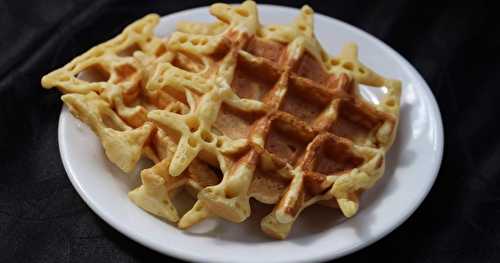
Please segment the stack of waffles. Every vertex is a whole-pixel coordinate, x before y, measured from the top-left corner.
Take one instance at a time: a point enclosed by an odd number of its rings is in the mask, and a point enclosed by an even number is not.
[[[383,78],[359,62],[356,44],[346,44],[338,56],[331,56],[323,50],[314,34],[312,8],[304,6],[292,24],[261,26],[255,2],[247,1],[239,5],[213,4],[209,10],[218,20],[212,23],[179,22],[176,31],[167,38],[154,36],[154,28],[159,21],[158,15],[149,15],[128,26],[120,35],[91,49],[68,64],[43,77],[42,84],[45,88],[56,87],[64,93],[62,99],[73,115],[88,125],[100,139],[107,158],[125,172],[131,172],[143,155],[155,164],[141,172],[141,185],[129,193],[130,199],[144,210],[175,223],[181,228],[187,228],[209,217],[219,217],[234,222],[242,222],[251,215],[250,198],[275,207],[261,222],[261,229],[271,237],[282,239],[288,236],[294,222],[304,208],[317,204],[324,206],[327,214],[331,208],[338,208],[348,218],[358,211],[360,194],[374,185],[384,173],[385,155],[394,140],[398,124],[401,87],[400,81]],[[184,189],[197,198],[193,207],[181,216],[170,198]],[[360,84],[381,88],[386,93],[377,105],[367,102],[360,94]]]

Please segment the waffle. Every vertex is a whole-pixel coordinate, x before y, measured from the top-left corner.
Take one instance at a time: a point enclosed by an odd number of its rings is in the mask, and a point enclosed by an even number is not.
[[[156,56],[160,60],[167,56],[164,41],[154,36],[153,30],[159,19],[158,15],[149,15],[130,25],[118,36],[89,50],[85,53],[77,57],[65,66],[46,75],[42,79],[42,86],[46,88],[56,87],[65,94],[62,99],[69,109],[71,113],[90,126],[100,139],[108,159],[125,172],[131,172],[140,158],[150,135],[154,129],[152,123],[147,121],[147,111],[140,98],[141,90],[140,82],[143,78],[144,70],[139,60],[131,55],[136,51],[143,50],[145,56]]]
[[[131,200],[152,213],[176,222],[179,217],[171,201],[172,196],[184,187],[194,194],[204,187],[217,183],[219,179],[208,167],[205,163],[193,160],[186,172],[181,176],[174,178],[163,172],[169,164],[176,145],[170,136],[147,119],[147,112],[156,109],[174,109],[185,112],[187,106],[168,94],[160,91],[151,92],[143,87],[152,76],[159,62],[171,61],[184,68],[196,68],[196,64],[179,54],[175,54],[167,50],[166,41],[155,36],[153,31],[159,20],[157,15],[148,15],[125,28],[122,33],[112,39],[93,48],[79,56],[63,67],[48,74],[42,78],[42,87],[47,88],[57,87],[64,94],[61,98],[72,114],[88,125],[100,139],[108,159],[126,173],[134,170],[139,159],[144,156],[154,162],[154,166],[141,172],[141,178],[144,184],[129,194]]]
[[[384,173],[385,155],[394,140],[398,124],[401,86],[399,81],[382,77],[361,63],[358,58],[357,45],[346,44],[338,56],[331,56],[323,49],[314,35],[313,11],[308,5],[302,8],[299,15],[291,24],[261,26],[255,2],[247,1],[239,5],[213,4],[209,10],[218,20],[212,23],[178,22],[177,31],[165,39],[155,37],[152,30],[159,17],[149,15],[128,27],[118,37],[96,47],[41,80],[44,87],[57,87],[64,93],[63,100],[73,114],[89,125],[100,138],[108,158],[124,171],[131,171],[141,155],[151,159],[155,165],[141,172],[142,185],[129,193],[130,199],[144,210],[178,224],[184,229],[213,215],[234,222],[242,222],[251,215],[250,198],[275,206],[271,212],[261,220],[261,229],[269,236],[280,239],[286,238],[302,210],[314,204],[337,208],[348,218],[358,212],[360,195],[365,190],[371,188]],[[186,189],[196,197],[196,204],[186,213],[180,216],[171,199],[178,189]],[[378,105],[367,102],[360,94],[360,84],[381,88],[386,92]],[[97,81],[89,81],[75,76],[90,67],[105,71]]]

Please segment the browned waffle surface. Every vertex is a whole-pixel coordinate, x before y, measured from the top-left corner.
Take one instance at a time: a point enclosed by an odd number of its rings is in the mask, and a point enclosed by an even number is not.
[[[267,234],[276,238],[286,238],[300,212],[307,207],[318,203],[325,206],[325,214],[332,207],[340,209],[345,216],[351,217],[358,211],[360,194],[371,187],[384,174],[385,154],[394,140],[399,116],[400,81],[383,78],[358,60],[356,44],[347,44],[337,57],[328,55],[314,36],[313,11],[308,5],[302,8],[298,17],[291,24],[261,26],[255,2],[247,1],[239,5],[213,4],[209,11],[218,19],[215,23],[179,22],[177,31],[166,39],[156,38],[151,32],[159,17],[150,15],[128,27],[121,35],[90,50],[64,67],[49,74],[42,81],[44,87],[57,87],[67,94],[62,98],[73,114],[89,125],[100,138],[109,159],[126,171],[130,171],[142,154],[156,163],[141,173],[142,184],[128,195],[140,207],[156,215],[178,223],[179,227],[186,228],[212,215],[234,222],[242,222],[251,215],[250,198],[275,206],[262,221],[261,228]],[[186,213],[180,216],[171,198],[180,189],[186,189],[197,198],[196,204]],[[369,103],[360,94],[360,83],[384,89],[385,95],[378,104]],[[77,78],[83,69],[87,69],[90,79]],[[118,146],[126,147],[126,155],[116,150]]]

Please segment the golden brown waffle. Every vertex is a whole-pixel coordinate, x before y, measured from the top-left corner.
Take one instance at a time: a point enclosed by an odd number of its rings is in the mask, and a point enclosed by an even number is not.
[[[312,8],[304,6],[296,20],[289,25],[261,26],[255,2],[247,1],[238,6],[214,3],[209,10],[218,20],[213,23],[180,22],[175,33],[165,40],[152,36],[152,28],[159,18],[150,15],[129,26],[120,36],[96,47],[43,79],[44,88],[55,86],[68,93],[87,93],[64,95],[82,98],[79,104],[63,99],[73,113],[92,128],[101,139],[108,157],[123,170],[131,170],[141,152],[156,164],[141,173],[142,185],[128,195],[141,208],[177,223],[182,228],[188,227],[210,216],[218,216],[234,222],[241,222],[251,215],[250,198],[269,204],[275,204],[273,211],[262,220],[261,227],[266,234],[276,238],[285,238],[302,209],[317,203],[338,208],[349,218],[358,211],[360,193],[371,187],[384,174],[385,154],[394,140],[399,116],[400,82],[380,76],[359,62],[356,44],[347,44],[338,56],[331,57],[323,50],[314,34]],[[171,195],[184,186],[198,196],[192,209],[180,217],[171,200]],[[74,76],[88,67],[97,65],[111,77],[91,85],[83,83]],[[368,102],[360,95],[359,84],[385,88],[386,95],[377,106]],[[127,70],[127,81],[118,81],[119,67],[125,64],[134,70]],[[122,156],[112,149],[121,144],[133,150]],[[122,132],[112,136],[107,135],[110,130]],[[129,50],[125,58],[118,55],[124,50]],[[126,45],[115,39],[128,39]],[[106,146],[110,140],[114,147]],[[76,106],[93,104],[101,106]],[[115,142],[107,137],[118,138]]]
[[[273,212],[263,220],[262,227],[267,234],[284,239],[298,214],[302,209],[321,200],[336,199],[345,216],[351,216],[358,210],[358,195],[361,190],[368,188],[383,174],[384,154],[393,140],[398,119],[399,83],[379,76],[358,61],[356,46],[347,45],[339,57],[329,58],[313,36],[312,9],[304,6],[298,19],[291,26],[272,26],[260,29],[256,8],[254,2],[245,2],[240,7],[218,4],[212,6],[211,13],[227,25],[186,23],[180,24],[181,31],[174,33],[168,42],[169,50],[185,52],[201,61],[206,61],[208,75],[183,71],[171,65],[166,65],[162,77],[169,84],[155,85],[155,89],[172,90],[185,90],[188,94],[197,93],[199,103],[191,103],[191,112],[184,115],[166,111],[153,111],[147,116],[160,127],[180,133],[180,140],[169,169],[171,175],[181,174],[194,157],[200,156],[220,168],[223,178],[219,184],[205,188],[198,194],[199,204],[214,214],[234,222],[241,222],[250,215],[249,198],[253,197],[265,203],[278,203]],[[358,93],[357,83],[387,87],[388,95],[378,107],[363,100]],[[237,146],[227,152],[227,145]]]

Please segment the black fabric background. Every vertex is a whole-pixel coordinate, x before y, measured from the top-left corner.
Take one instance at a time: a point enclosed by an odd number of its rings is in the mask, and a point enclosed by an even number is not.
[[[386,237],[367,248],[339,260],[338,262],[367,262],[382,260],[389,262],[499,262],[500,249],[500,140],[498,135],[500,83],[500,29],[497,10],[478,1],[471,1],[461,4],[457,1],[425,3],[421,1],[308,1],[316,11],[345,21],[367,31],[385,42],[400,53],[414,65],[427,81],[439,103],[445,128],[445,151],[440,173],[434,186],[422,205],[404,224]],[[156,12],[162,15],[189,8],[211,4],[207,1],[116,1],[50,0],[44,1],[0,0],[0,262],[144,262],[173,260],[135,243],[106,224],[89,209],[70,184],[61,163],[57,142],[57,121],[62,104],[57,91],[43,91],[39,83],[41,76],[62,65],[89,48],[115,35],[126,25],[149,12]],[[304,2],[276,1],[276,4],[301,6]]]

